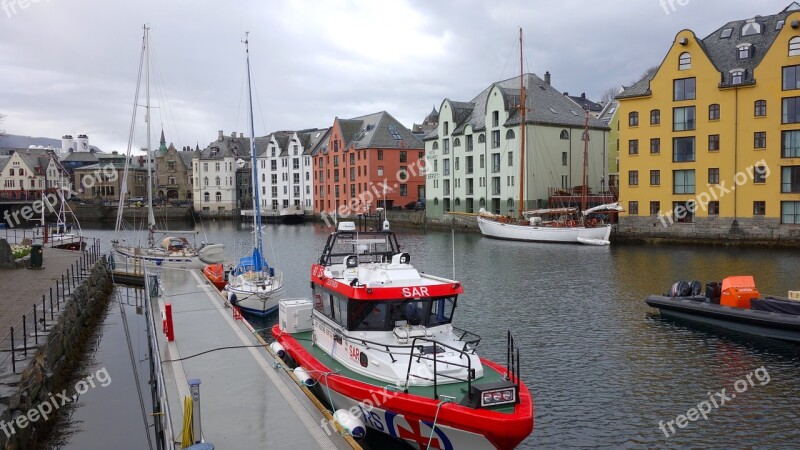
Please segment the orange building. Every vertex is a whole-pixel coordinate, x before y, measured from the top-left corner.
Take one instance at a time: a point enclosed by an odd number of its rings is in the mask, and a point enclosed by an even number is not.
[[[325,143],[321,143],[313,154],[315,200],[314,205],[315,213],[336,214],[343,217],[384,206],[384,189],[385,193],[385,207],[392,209],[403,208],[425,199],[424,156],[424,145],[420,139],[388,113],[384,111],[351,119],[336,118]]]

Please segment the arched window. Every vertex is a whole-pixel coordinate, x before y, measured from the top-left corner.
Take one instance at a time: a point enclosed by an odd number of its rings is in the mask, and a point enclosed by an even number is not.
[[[789,40],[788,49],[788,56],[800,56],[800,36],[796,36]]]
[[[686,70],[691,69],[691,54],[688,52],[684,52],[680,54],[679,59],[679,70]]]
[[[479,202],[479,206],[481,207],[485,207],[486,203],[485,198],[480,198]]]
[[[222,200],[222,196],[220,192],[216,192],[215,197],[216,202],[221,202]]]
[[[569,138],[569,132],[566,130],[562,130],[560,134],[560,139],[564,140],[568,140]]]
[[[438,207],[439,201],[438,197],[437,196],[435,199],[434,197],[434,205],[437,205]]]
[[[638,112],[634,111],[629,113],[629,126],[633,127],[634,126],[638,126],[639,122],[639,117]]]
[[[454,147],[460,147],[461,145],[461,143],[460,138],[455,138],[453,144]]]
[[[766,116],[766,100],[756,100],[754,106],[754,115],[757,116]]]
[[[210,202],[210,195],[207,191],[205,194],[204,192],[204,200],[206,203]]]
[[[481,144],[485,143],[485,135],[483,133],[478,136],[478,143]]]
[[[221,179],[218,175],[216,178],[216,185],[219,186],[221,185]]]
[[[432,146],[433,151],[434,150],[438,150],[439,147],[438,142],[439,141],[435,141]]]
[[[208,177],[204,177],[204,186],[208,186],[209,180],[208,182]]]
[[[506,134],[506,138],[507,140],[511,139],[515,139],[515,134],[513,130],[509,129]]]
[[[513,208],[514,206],[514,199],[512,198],[508,198],[507,203],[507,207],[509,208]]]
[[[461,202],[460,198],[458,196],[455,200],[455,206],[460,206]]]

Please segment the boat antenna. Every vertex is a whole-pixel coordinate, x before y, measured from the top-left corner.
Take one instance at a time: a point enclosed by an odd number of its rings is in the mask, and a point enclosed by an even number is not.
[[[251,158],[251,171],[253,191],[253,199],[254,203],[253,207],[255,232],[254,241],[255,247],[253,257],[254,270],[259,273],[262,269],[262,245],[260,203],[258,185],[257,160],[253,113],[253,106],[251,82],[251,75],[249,55],[249,32],[245,32],[245,39],[241,42],[245,43],[246,57],[247,83],[248,91],[250,136]]]
[[[519,163],[520,167],[519,184],[519,217],[523,220],[524,201],[525,169],[525,152],[526,138],[525,134],[526,128],[526,93],[524,84],[523,63],[523,30],[521,26],[519,32],[520,54],[520,111],[521,115],[520,130],[520,159]]]

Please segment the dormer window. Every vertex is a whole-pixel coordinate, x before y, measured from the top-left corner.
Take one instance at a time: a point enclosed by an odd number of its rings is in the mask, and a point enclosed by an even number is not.
[[[762,28],[761,24],[755,21],[755,19],[748,19],[742,28],[741,35],[742,37],[747,36],[761,34]]]
[[[685,52],[680,55],[679,60],[679,70],[686,70],[691,69],[691,55],[689,52]]]
[[[735,69],[730,72],[731,74],[731,84],[737,85],[742,83],[744,78],[744,70],[740,69]]]
[[[753,49],[753,45],[746,43],[745,44],[741,44],[737,46],[737,51],[738,59],[748,59],[752,57]]]

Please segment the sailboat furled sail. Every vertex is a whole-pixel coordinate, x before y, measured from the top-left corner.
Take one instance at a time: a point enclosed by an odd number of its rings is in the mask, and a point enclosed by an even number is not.
[[[154,265],[169,268],[200,269],[207,264],[218,263],[224,261],[224,244],[216,244],[204,243],[198,247],[192,245],[184,238],[168,238],[161,240],[160,245],[156,244],[155,234],[157,230],[153,207],[153,171],[152,167],[150,113],[151,108],[150,101],[149,26],[144,26],[142,48],[127,150],[125,167],[123,173],[115,229],[115,234],[119,235],[123,224],[123,213],[127,197],[128,170],[131,158],[141,82],[143,72],[145,77],[146,98],[145,105],[147,177],[147,246],[127,245],[115,239],[112,244],[116,254],[126,259],[149,265]]]
[[[526,114],[527,110],[525,78],[523,71],[523,32],[520,28],[519,36],[520,58],[520,163],[518,204],[519,208],[519,217],[506,217],[493,214],[482,208],[477,218],[479,227],[484,236],[501,239],[525,241],[562,243],[578,243],[594,245],[608,245],[609,241],[611,225],[586,220],[586,215],[578,216],[576,208],[564,208],[529,211],[525,211],[524,197],[526,177]],[[588,144],[588,110],[586,112],[584,151],[582,199],[581,210],[586,212],[586,163]]]
[[[249,34],[245,33],[245,45],[249,114],[252,185],[254,186],[252,199],[254,207],[253,221],[254,235],[253,249],[247,256],[240,258],[238,263],[230,273],[229,283],[226,287],[229,294],[229,302],[247,313],[264,316],[277,310],[278,302],[277,294],[284,289],[281,273],[270,267],[265,258],[263,252],[262,222],[260,198],[258,188],[258,168],[254,126],[250,60],[249,55]]]

